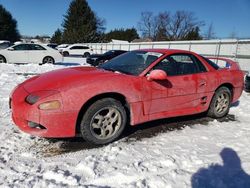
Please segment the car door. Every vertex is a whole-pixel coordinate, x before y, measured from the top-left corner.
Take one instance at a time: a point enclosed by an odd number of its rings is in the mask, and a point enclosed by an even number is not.
[[[42,63],[43,59],[46,55],[46,51],[47,51],[45,48],[38,44],[29,44],[29,62],[32,63]]]
[[[70,55],[83,55],[85,51],[84,48],[85,50],[84,46],[74,46],[70,48]]]
[[[198,59],[190,54],[174,54],[169,56],[168,56],[156,65],[153,69],[158,69],[162,70],[166,72],[168,76],[168,80],[155,81],[149,82],[145,80],[145,87],[146,92],[150,93],[144,105],[146,114],[155,114],[164,112],[168,112],[169,114],[180,113],[185,113],[185,110],[189,110],[193,109],[199,105],[200,101],[200,97],[197,91],[198,87],[198,82],[200,82],[199,75],[207,71],[203,65],[198,65]],[[204,85],[201,87],[205,87],[205,83]]]
[[[7,49],[8,51],[8,59],[10,63],[28,63],[29,57],[29,48],[28,44],[19,44]]]

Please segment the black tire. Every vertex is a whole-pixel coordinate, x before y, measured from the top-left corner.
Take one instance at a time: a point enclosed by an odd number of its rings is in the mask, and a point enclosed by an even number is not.
[[[45,56],[42,62],[42,64],[54,64],[55,62],[54,58],[50,56],[46,56],[46,58]]]
[[[6,58],[4,56],[0,55],[0,63],[7,63]]]
[[[83,56],[84,57],[89,57],[90,55],[90,53],[89,52],[85,52]]]
[[[245,92],[249,93],[250,91],[250,76],[248,75],[246,75],[245,78],[244,88]]]
[[[64,53],[63,51],[63,56],[65,57],[69,56],[69,52],[65,51]]]
[[[228,87],[219,87],[221,88],[217,89],[214,95],[210,104],[209,109],[207,114],[209,117],[216,118],[220,118],[225,116],[228,114],[230,107],[232,98],[232,94]]]
[[[80,127],[82,137],[88,142],[97,145],[101,145],[109,143],[115,140],[120,136],[124,129],[126,125],[127,121],[127,115],[124,106],[118,101],[112,98],[105,98],[99,100],[95,102],[91,105],[89,107],[85,113],[82,119]]]

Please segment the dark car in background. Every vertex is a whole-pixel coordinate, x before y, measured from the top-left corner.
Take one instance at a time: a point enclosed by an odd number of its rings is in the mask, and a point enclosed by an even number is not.
[[[11,46],[13,44],[9,41],[5,41],[1,40],[3,41],[0,40],[0,49],[5,49]]]
[[[115,57],[127,52],[128,51],[120,50],[110,50],[103,54],[96,54],[90,55],[87,59],[87,63],[88,63],[94,66],[97,66]]]
[[[47,46],[52,48],[55,49],[57,49],[55,48],[59,45],[55,43],[50,43],[48,44],[47,45]]]
[[[245,77],[245,81],[244,88],[245,92],[246,92],[250,93],[250,76],[248,73]]]

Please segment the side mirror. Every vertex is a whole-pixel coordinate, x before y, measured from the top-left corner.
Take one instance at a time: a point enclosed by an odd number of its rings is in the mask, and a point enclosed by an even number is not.
[[[14,51],[14,48],[10,47],[7,49],[10,51]]]
[[[159,80],[166,80],[167,79],[167,75],[165,71],[157,69],[152,71],[151,71],[148,77],[147,78],[148,81]]]

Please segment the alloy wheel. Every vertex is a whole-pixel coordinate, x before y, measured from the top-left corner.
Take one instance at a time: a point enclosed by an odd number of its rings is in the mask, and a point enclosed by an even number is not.
[[[230,98],[228,94],[226,93],[221,93],[218,97],[215,104],[215,109],[218,114],[222,114],[226,112],[224,111],[227,111],[228,108],[230,103]]]
[[[44,64],[53,64],[54,62],[53,58],[49,57],[45,57],[43,61]]]
[[[122,123],[122,118],[121,114],[116,108],[112,107],[106,107],[101,109],[97,112],[95,114],[92,118],[90,125],[91,127],[91,131],[94,136],[99,139],[106,139],[110,138],[117,133],[117,132],[120,128]]]

